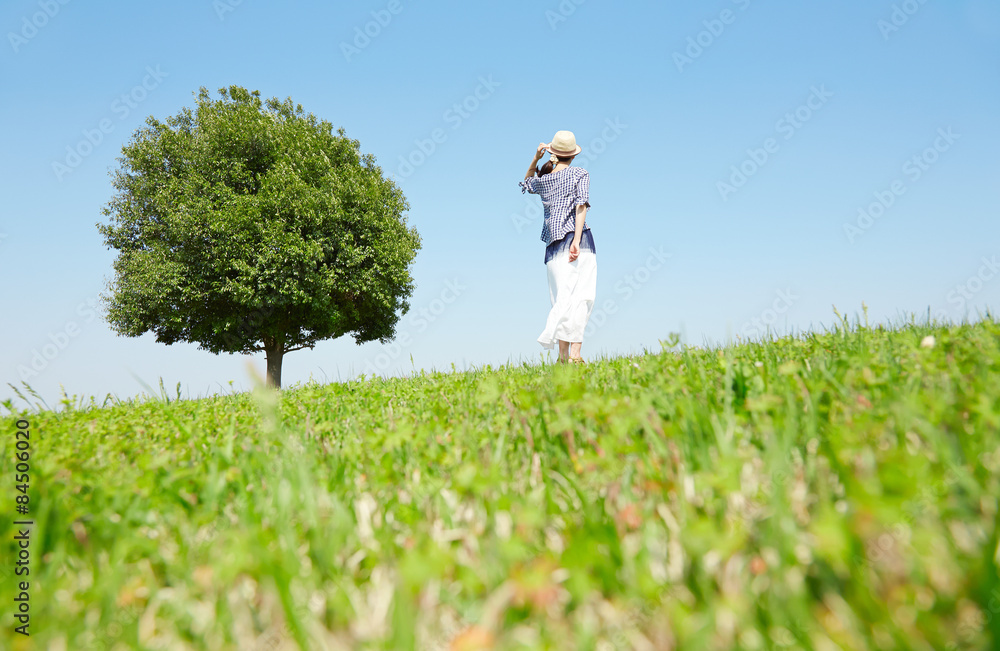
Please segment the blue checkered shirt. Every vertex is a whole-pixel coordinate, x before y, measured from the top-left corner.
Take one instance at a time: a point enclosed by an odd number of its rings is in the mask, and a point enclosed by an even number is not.
[[[523,192],[528,192],[541,195],[544,211],[544,219],[541,238],[547,245],[560,241],[569,233],[575,232],[575,224],[576,206],[581,205],[589,205],[589,173],[583,168],[573,166],[541,176],[532,176],[519,183]],[[585,223],[584,231],[590,231]]]

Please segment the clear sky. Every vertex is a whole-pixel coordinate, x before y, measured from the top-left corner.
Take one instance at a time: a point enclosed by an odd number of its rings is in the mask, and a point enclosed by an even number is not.
[[[537,337],[549,310],[538,198],[521,195],[518,185],[537,145],[561,129],[573,130],[584,151],[577,163],[591,171],[591,226],[598,250],[598,298],[583,356],[656,350],[672,331],[694,346],[762,332],[768,323],[780,333],[826,328],[834,321],[833,306],[853,316],[866,302],[872,321],[891,322],[913,313],[958,321],[1000,303],[1000,6],[993,0],[847,0],[843,2],[738,0],[656,3],[588,0],[443,3],[385,0],[346,3],[219,0],[90,3],[79,0],[10,0],[2,4],[0,173],[5,201],[0,218],[0,381],[0,400],[25,380],[53,405],[62,385],[69,394],[130,397],[162,381],[191,397],[250,386],[248,361],[263,372],[264,357],[214,356],[191,344],[164,346],[150,336],[118,338],[101,318],[97,298],[112,273],[113,251],[106,250],[95,226],[112,192],[109,176],[122,146],[149,115],[164,118],[193,103],[197,89],[239,85],[293,101],[347,131],[402,186],[424,244],[413,269],[417,285],[395,345],[355,344],[349,336],[285,357],[283,384],[371,375],[541,359]]]

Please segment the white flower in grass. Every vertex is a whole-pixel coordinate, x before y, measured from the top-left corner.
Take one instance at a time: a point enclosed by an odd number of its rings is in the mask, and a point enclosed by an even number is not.
[[[936,341],[934,335],[926,335],[922,340],[920,344],[920,348],[934,348]]]

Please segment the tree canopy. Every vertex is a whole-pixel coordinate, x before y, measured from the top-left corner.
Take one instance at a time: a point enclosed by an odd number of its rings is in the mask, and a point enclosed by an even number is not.
[[[350,333],[357,343],[392,340],[399,317],[407,312],[414,285],[409,269],[420,247],[420,237],[403,215],[409,206],[400,188],[382,173],[371,154],[361,154],[359,143],[287,99],[261,101],[259,92],[232,86],[213,99],[204,87],[196,97],[196,105],[162,121],[150,117],[123,148],[118,168],[111,173],[115,194],[102,211],[110,222],[97,224],[108,248],[119,251],[104,299],[109,324],[118,334],[134,337],[151,331],[160,343],[195,342],[210,353],[267,353],[268,383],[279,387],[283,354]]]

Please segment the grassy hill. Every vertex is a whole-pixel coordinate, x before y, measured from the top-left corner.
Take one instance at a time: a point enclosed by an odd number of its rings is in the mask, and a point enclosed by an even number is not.
[[[711,350],[687,348],[575,367],[526,365],[389,380],[374,379],[189,401],[149,401],[99,408],[25,412],[3,419],[2,488],[9,502],[0,519],[4,564],[0,569],[0,647],[17,649],[542,648],[575,649],[987,649],[1000,641],[997,505],[1000,477],[1000,325],[990,319],[973,325],[870,328],[844,322],[829,332]],[[15,435],[17,417],[31,424],[31,640],[13,632],[14,564]]]

